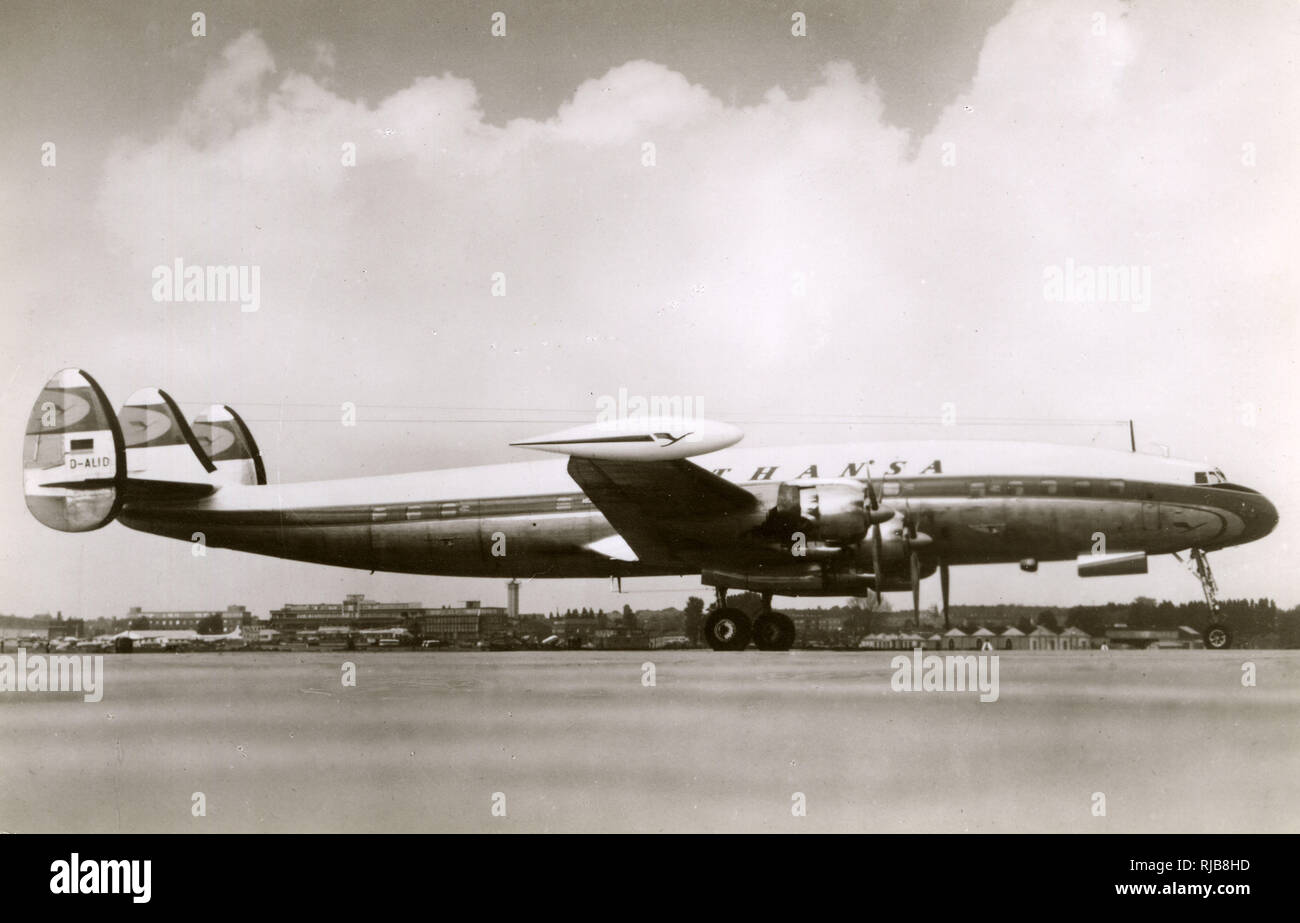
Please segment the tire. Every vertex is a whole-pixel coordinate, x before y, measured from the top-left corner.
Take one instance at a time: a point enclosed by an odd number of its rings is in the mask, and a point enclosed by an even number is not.
[[[724,651],[741,651],[748,645],[751,637],[751,628],[749,618],[740,609],[724,608],[713,611],[706,617],[703,628],[703,634],[706,641],[713,650]]]
[[[771,651],[790,651],[795,639],[795,625],[788,615],[777,612],[769,612],[755,620],[752,631],[754,643],[760,650]]]
[[[1231,647],[1231,634],[1227,627],[1220,623],[1212,623],[1205,630],[1205,644],[1208,649],[1216,650],[1227,649]]]

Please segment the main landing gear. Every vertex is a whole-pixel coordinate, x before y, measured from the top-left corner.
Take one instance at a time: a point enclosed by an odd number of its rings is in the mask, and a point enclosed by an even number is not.
[[[1176,552],[1173,556],[1187,566],[1200,582],[1210,614],[1211,622],[1207,627],[1204,635],[1206,647],[1210,649],[1228,649],[1231,645],[1231,634],[1226,624],[1219,621],[1221,615],[1217,597],[1218,588],[1210,568],[1207,554],[1199,548],[1192,548],[1189,553],[1191,558],[1185,562]]]
[[[717,605],[705,619],[703,629],[704,638],[713,650],[728,651],[744,650],[752,640],[759,650],[782,651],[791,649],[795,638],[795,625],[788,615],[770,609],[771,594],[763,594],[762,611],[752,620],[741,610],[726,606],[726,589],[717,588]]]

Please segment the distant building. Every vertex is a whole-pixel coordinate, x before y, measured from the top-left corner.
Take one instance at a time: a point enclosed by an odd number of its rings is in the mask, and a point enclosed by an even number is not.
[[[571,613],[559,617],[554,620],[554,633],[567,640],[589,641],[593,639],[597,630],[600,626],[600,619],[594,614],[584,615],[576,613]]]
[[[1022,650],[1029,649],[1030,643],[1028,636],[1015,626],[1008,626],[1001,634],[995,647],[1001,650]]]
[[[509,626],[504,607],[484,607],[479,600],[469,600],[458,606],[429,608],[417,602],[381,602],[367,599],[361,594],[350,594],[341,603],[287,604],[272,611],[267,629],[287,638],[304,632],[332,634],[404,628],[423,639],[450,642],[473,642],[505,632]]]
[[[242,624],[250,624],[253,618],[246,606],[232,605],[223,610],[181,611],[146,611],[139,607],[131,607],[126,614],[126,623],[128,627],[138,619],[143,618],[148,619],[148,630],[167,631],[175,630],[188,631],[197,631],[201,622],[214,616],[220,616],[222,625],[220,633],[229,633]]]
[[[843,632],[846,624],[853,615],[848,611],[834,612],[819,610],[803,612],[790,612],[789,616],[795,624],[798,638],[832,635]]]
[[[980,646],[979,640],[968,635],[959,628],[953,627],[945,633],[943,638],[945,650],[965,650],[974,649]]]
[[[1029,635],[1029,650],[1055,650],[1060,649],[1060,637],[1057,632],[1043,625],[1037,625]]]
[[[650,645],[650,638],[644,630],[638,629],[628,629],[618,625],[608,625],[598,628],[594,631],[593,646],[598,649],[607,650],[626,650],[647,649]]]
[[[284,634],[318,630],[328,627],[350,628],[355,630],[396,627],[417,616],[422,610],[419,602],[399,602],[385,603],[366,599],[363,594],[348,594],[342,602],[310,604],[287,604],[278,609],[271,610],[269,628]]]
[[[927,636],[911,632],[873,633],[860,639],[858,648],[878,650],[912,650],[918,648],[926,650],[988,650],[993,652],[1016,650],[1072,650],[1091,649],[1094,639],[1084,631],[1073,627],[1059,634],[1041,626],[1028,635],[1011,625],[998,634],[983,625],[968,633],[954,627],[942,635],[934,633]]]
[[[85,621],[79,618],[66,620],[59,622],[51,622],[45,630],[45,634],[50,641],[68,637],[82,638],[87,637]]]
[[[1091,635],[1075,626],[1071,626],[1062,631],[1059,636],[1059,648],[1065,650],[1074,650],[1091,649],[1093,640]]]
[[[470,600],[458,607],[428,608],[418,610],[415,620],[422,640],[436,640],[448,643],[478,642],[506,632],[510,625],[505,607],[485,607],[477,600]]]

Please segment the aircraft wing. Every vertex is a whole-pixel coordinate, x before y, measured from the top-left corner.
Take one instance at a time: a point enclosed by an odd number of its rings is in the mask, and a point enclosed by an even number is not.
[[[689,559],[705,546],[698,527],[705,523],[716,527],[719,518],[753,511],[759,505],[756,497],[746,490],[683,459],[664,461],[643,461],[570,457],[567,471],[641,560],[670,562]]]

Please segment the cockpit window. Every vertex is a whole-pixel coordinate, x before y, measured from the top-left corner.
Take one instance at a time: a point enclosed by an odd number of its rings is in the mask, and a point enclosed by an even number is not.
[[[1228,479],[1221,470],[1216,468],[1210,471],[1201,471],[1195,472],[1195,484],[1222,484],[1227,483]]]
[[[1208,472],[1199,471],[1195,473],[1195,484],[1205,484],[1209,483]]]

